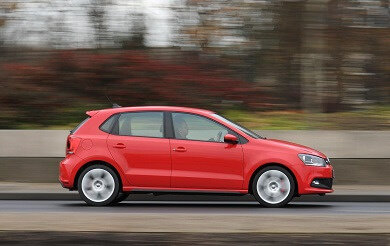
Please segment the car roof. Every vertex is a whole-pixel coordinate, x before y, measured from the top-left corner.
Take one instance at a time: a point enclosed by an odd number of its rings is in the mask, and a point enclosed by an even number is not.
[[[171,111],[182,112],[191,113],[206,114],[211,114],[215,113],[215,112],[203,109],[194,108],[186,107],[166,106],[138,106],[134,107],[123,107],[111,108],[99,110],[87,111],[87,114],[91,116],[100,111],[103,111],[107,113],[116,113],[127,112],[148,111]]]

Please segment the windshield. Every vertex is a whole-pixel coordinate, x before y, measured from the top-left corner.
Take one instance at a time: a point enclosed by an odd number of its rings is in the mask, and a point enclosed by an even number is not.
[[[232,127],[236,128],[245,133],[251,137],[257,139],[261,138],[261,139],[265,138],[248,129],[243,126],[242,126],[237,123],[231,121],[225,118],[224,117],[217,114],[213,114],[213,116],[221,120],[228,125],[232,126]]]

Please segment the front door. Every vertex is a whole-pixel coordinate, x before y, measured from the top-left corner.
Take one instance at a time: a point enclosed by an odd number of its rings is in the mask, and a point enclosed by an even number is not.
[[[228,144],[222,140],[227,133],[231,133],[229,129],[218,123],[205,117],[199,115],[183,113],[172,113],[172,118],[175,138],[171,139],[172,163],[172,170],[171,187],[176,188],[201,189],[211,189],[215,190],[222,189],[242,189],[243,179],[243,152],[240,144]]]

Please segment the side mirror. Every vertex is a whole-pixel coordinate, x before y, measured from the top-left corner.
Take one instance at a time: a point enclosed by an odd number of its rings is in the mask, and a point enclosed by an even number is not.
[[[228,134],[224,136],[224,141],[225,143],[236,144],[238,143],[238,139],[235,135],[229,134]]]

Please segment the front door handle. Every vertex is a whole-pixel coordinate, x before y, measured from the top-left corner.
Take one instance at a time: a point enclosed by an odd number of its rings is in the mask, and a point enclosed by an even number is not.
[[[187,151],[185,147],[180,147],[182,146],[175,148],[174,147],[173,151],[178,152],[186,152]]]
[[[122,143],[118,143],[112,146],[115,148],[122,149],[127,147]]]

